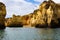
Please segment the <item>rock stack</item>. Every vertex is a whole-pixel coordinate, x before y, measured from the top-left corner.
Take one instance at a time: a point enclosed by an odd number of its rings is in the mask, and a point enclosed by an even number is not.
[[[60,13],[60,5],[58,4],[57,4],[51,0],[47,0],[49,1],[44,1],[39,7],[40,10],[42,14],[43,19],[45,23],[44,27],[42,24],[42,26],[39,24],[36,25],[36,27],[43,27],[56,28],[60,28],[60,24],[59,26],[60,22],[60,15],[59,17]]]
[[[4,29],[5,27],[5,20],[6,12],[6,8],[5,3],[4,5],[1,1],[0,3],[0,29]]]

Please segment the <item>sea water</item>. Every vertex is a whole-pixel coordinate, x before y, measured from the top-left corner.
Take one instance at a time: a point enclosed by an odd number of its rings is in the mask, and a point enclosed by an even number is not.
[[[47,28],[10,28],[8,27],[4,30],[0,30],[0,40],[60,40],[60,28],[53,29]]]

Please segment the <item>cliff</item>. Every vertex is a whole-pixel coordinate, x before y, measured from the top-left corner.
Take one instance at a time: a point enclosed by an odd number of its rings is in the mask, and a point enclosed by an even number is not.
[[[0,3],[0,29],[4,29],[5,27],[5,20],[6,12],[6,8],[5,3],[4,5],[1,1]]]
[[[60,5],[58,4],[57,4],[51,0],[47,1],[45,1],[40,5],[38,9],[34,10],[34,12],[27,15],[21,16],[15,16],[14,14],[12,18],[8,18],[6,22],[5,23],[6,26],[15,25],[20,25],[18,26],[23,25],[29,25],[39,27],[52,27],[57,25],[58,26],[59,26],[58,23],[59,25],[60,19],[60,15],[59,17],[60,13]],[[53,25],[54,26],[52,26],[52,25]]]

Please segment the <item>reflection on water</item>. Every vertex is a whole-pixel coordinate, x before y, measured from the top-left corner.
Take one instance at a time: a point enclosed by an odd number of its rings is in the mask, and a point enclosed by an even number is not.
[[[4,37],[4,30],[0,30],[0,40],[2,40]]]
[[[58,29],[50,29],[46,28],[42,29],[38,28],[40,29],[34,28],[7,28],[4,30],[0,30],[0,40],[60,40],[60,28]]]

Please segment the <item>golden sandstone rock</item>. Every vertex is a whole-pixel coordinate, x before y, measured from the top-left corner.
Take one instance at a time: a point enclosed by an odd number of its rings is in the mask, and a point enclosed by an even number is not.
[[[7,18],[7,20],[5,22],[5,26],[15,27],[22,26],[22,21],[20,16],[16,16],[14,14],[12,18]]]
[[[51,27],[52,26],[53,27],[54,26],[55,28],[56,24],[59,24],[60,21],[60,5],[55,3],[55,2],[52,1],[52,0],[45,1],[39,6],[39,9],[34,10],[34,12],[27,15],[24,15],[24,16],[15,16],[14,14],[12,18],[8,18],[7,21],[5,22],[6,26],[9,26],[9,25],[16,24],[16,25],[19,24],[19,25],[22,24],[22,25],[31,25],[31,26],[47,27],[48,26],[48,27]],[[52,26],[52,25],[54,25]],[[58,26],[59,26],[59,25]]]
[[[5,20],[6,12],[6,8],[5,3],[4,5],[1,1],[0,3],[0,28],[3,29],[5,28]]]

